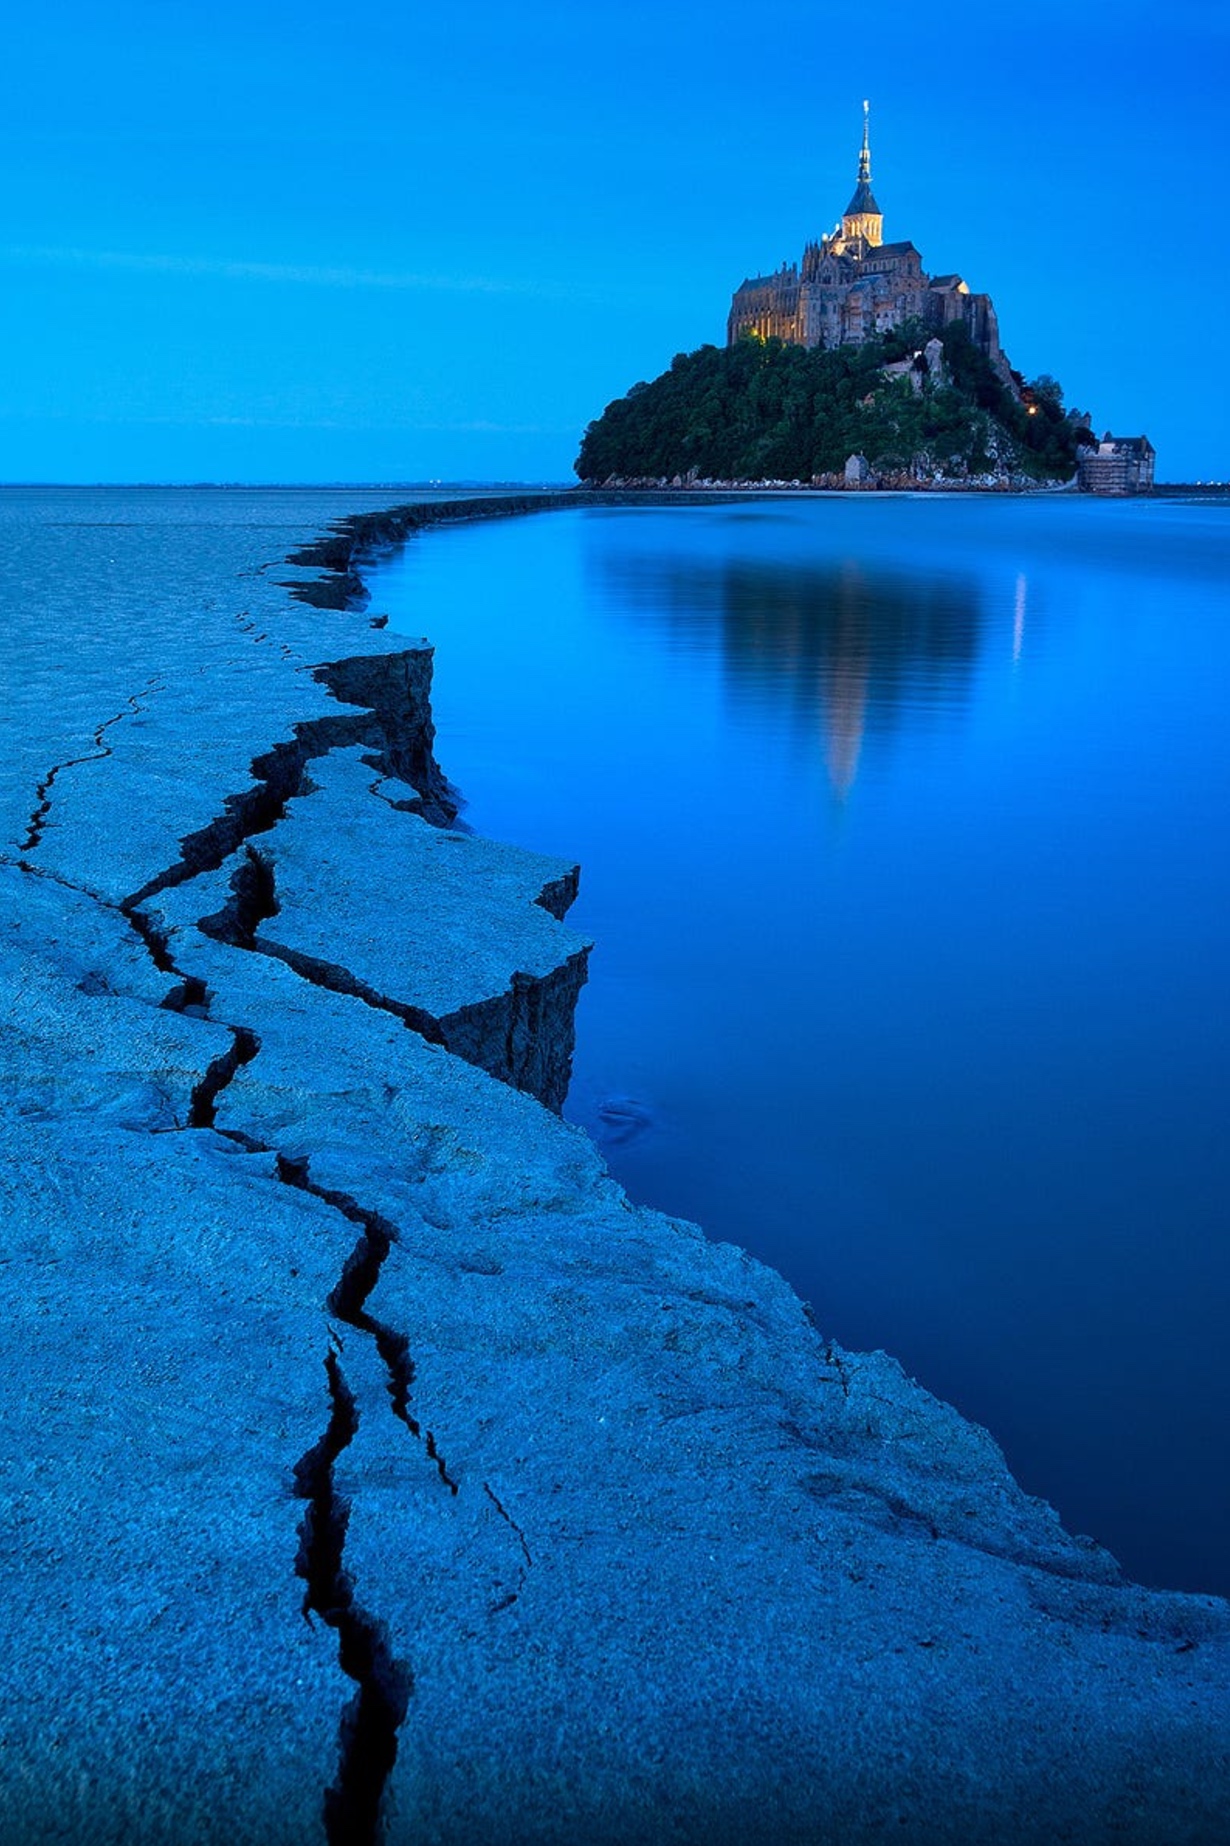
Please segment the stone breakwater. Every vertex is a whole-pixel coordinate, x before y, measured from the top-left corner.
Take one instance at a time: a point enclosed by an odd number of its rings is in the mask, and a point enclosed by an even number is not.
[[[1222,1601],[1143,1590],[1014,1483],[992,1439],[908,1380],[890,1358],[841,1351],[774,1272],[621,1194],[586,1138],[559,1118],[588,947],[564,925],[576,868],[460,833],[432,745],[429,647],[390,637],[354,607],[356,559],[428,521],[410,508],[342,525],[295,556],[282,529],[230,528],[187,543],[175,594],[129,596],[143,541],[113,537],[124,583],[91,577],[56,593],[57,649],[37,595],[9,631],[17,729],[0,815],[5,1395],[0,1471],[9,1584],[0,1729],[0,1842],[661,1842],[1210,1842],[1230,1837],[1230,1612]],[[490,502],[429,509],[437,518],[496,512]]]

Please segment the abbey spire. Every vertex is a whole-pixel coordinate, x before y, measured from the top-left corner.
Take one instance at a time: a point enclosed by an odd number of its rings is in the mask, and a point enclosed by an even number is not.
[[[864,118],[863,137],[859,160],[857,185],[853,196],[842,218],[842,237],[849,241],[861,238],[870,246],[879,246],[882,241],[883,218],[871,189],[871,164],[869,134],[869,101],[863,100]]]

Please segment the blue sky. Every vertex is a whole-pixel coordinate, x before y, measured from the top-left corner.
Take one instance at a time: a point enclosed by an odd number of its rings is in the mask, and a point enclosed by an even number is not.
[[[832,226],[853,185],[864,94],[872,98],[874,182],[889,237],[911,236],[933,273],[956,270],[995,298],[1008,357],[1028,375],[1050,370],[1098,427],[1153,437],[1163,479],[1230,477],[1230,372],[1222,348],[1230,292],[1225,87],[1230,70],[1230,11],[1205,0],[1089,5],[1010,0],[980,20],[965,2],[834,9],[814,2],[593,5],[478,1],[461,9],[220,1],[189,14],[135,0],[103,7],[53,3],[6,26],[10,79],[0,149],[0,480],[359,480],[568,477],[583,424],[636,379],[656,375],[677,351],[722,338],[731,289]]]

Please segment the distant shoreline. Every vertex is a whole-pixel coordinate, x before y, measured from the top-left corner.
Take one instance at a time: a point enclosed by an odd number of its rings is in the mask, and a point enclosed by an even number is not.
[[[710,500],[717,493],[757,493],[844,494],[848,492],[1013,493],[1052,495],[1079,491],[1070,482],[1049,487],[916,482],[900,487],[815,487],[805,484],[747,481],[706,488],[697,484],[678,488],[657,482],[643,487],[603,488],[573,482],[476,480],[420,481],[141,481],[110,482],[15,480],[0,482],[0,492],[225,492],[264,493],[433,492],[452,499],[520,497],[574,499],[605,494],[696,494]],[[1230,480],[1210,482],[1155,482],[1151,495],[1192,495],[1230,498]]]
[[[1061,497],[1092,502],[1148,500],[1160,496],[1230,498],[1230,485],[1207,488],[1165,484],[1144,495],[1107,495],[1082,493],[1072,485],[1059,487],[964,485],[953,483],[938,485],[822,487],[751,481],[717,486],[677,486],[529,488],[515,494],[478,492],[430,501],[413,502],[338,520],[331,531],[294,551],[287,562],[320,573],[311,579],[288,584],[294,598],[314,606],[339,610],[364,607],[369,597],[358,565],[365,559],[396,548],[415,532],[434,526],[591,506],[612,508],[737,503],[751,498],[838,499],[854,496],[888,499],[904,497],[1025,497],[1052,500]]]

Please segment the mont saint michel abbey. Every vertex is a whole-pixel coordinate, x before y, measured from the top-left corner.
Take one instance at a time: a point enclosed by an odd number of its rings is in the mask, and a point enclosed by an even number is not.
[[[1012,379],[999,345],[996,315],[989,295],[972,293],[960,275],[930,277],[923,271],[921,255],[911,241],[882,242],[883,216],[872,192],[868,103],[864,102],[864,127],[855,192],[833,233],[805,246],[801,265],[784,265],[774,274],[746,279],[734,294],[728,322],[728,344],[749,333],[811,348],[856,344],[916,316],[935,329],[961,321],[1010,389]]]

